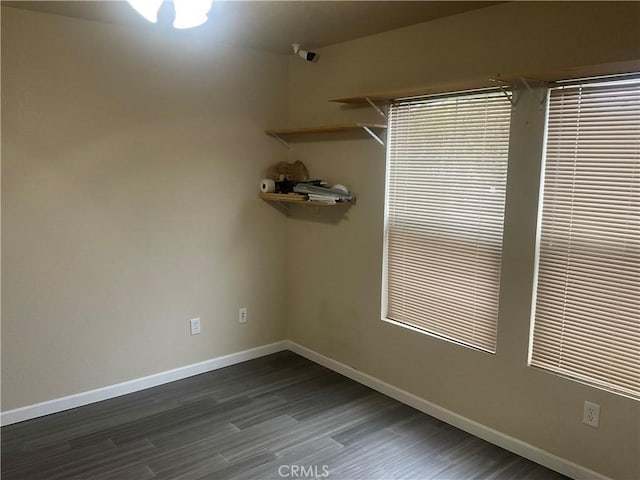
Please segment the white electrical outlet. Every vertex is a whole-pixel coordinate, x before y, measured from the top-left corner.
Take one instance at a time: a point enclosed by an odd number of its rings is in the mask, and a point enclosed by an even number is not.
[[[194,318],[190,320],[190,325],[191,335],[196,335],[201,333],[201,323],[200,318]]]
[[[238,318],[239,323],[243,323],[247,322],[247,308],[245,307],[239,309],[239,320]]]
[[[584,404],[583,419],[583,423],[592,427],[597,428],[599,427],[600,405],[587,401],[585,401]]]

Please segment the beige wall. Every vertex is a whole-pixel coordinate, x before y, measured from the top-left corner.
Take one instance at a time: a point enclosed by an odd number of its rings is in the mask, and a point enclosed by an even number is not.
[[[234,48],[210,47],[192,35],[138,33],[131,29],[2,7],[2,410],[7,410],[143,376],[284,339],[285,331],[284,259],[286,218],[256,197],[257,183],[267,165],[286,158],[286,149],[262,133],[266,127],[287,122],[287,57]],[[189,335],[189,318],[202,318],[202,335]],[[237,320],[239,306],[249,307],[249,323],[240,325]]]
[[[527,356],[541,150],[544,116],[533,97],[525,92],[513,111],[505,228],[498,347],[497,355],[481,353],[380,321],[384,196],[385,150],[373,141],[336,136],[297,143],[293,158],[304,160],[313,174],[351,186],[359,201],[338,224],[321,214],[318,218],[302,213],[289,221],[288,281],[289,339],[482,424],[615,479],[640,479],[640,403],[527,367]],[[310,64],[291,58],[290,122],[293,127],[352,120],[378,120],[372,109],[346,108],[326,101],[331,98],[432,82],[453,81],[523,71],[532,71],[640,59],[640,4],[519,2],[493,7],[321,49],[318,63]],[[600,429],[594,429],[581,423],[583,400],[592,400],[602,405]]]
[[[501,432],[617,479],[639,478],[640,410],[639,403],[526,367],[538,180],[543,116],[531,96],[525,93],[513,112],[498,355],[483,354],[382,322],[380,312],[385,152],[376,142],[351,136],[312,138],[298,144],[290,158],[303,160],[315,175],[350,185],[360,201],[344,215],[301,210],[290,220],[255,198],[256,183],[266,165],[286,158],[281,146],[261,132],[266,127],[310,125],[351,120],[379,120],[371,110],[340,107],[325,100],[338,96],[505,73],[621,61],[639,57],[639,3],[518,3],[502,5],[322,49],[317,64],[235,48],[206,46],[195,39],[143,34],[113,26],[2,8],[2,411],[147,375],[288,337],[319,352]],[[586,398],[602,405],[601,427],[596,430],[581,424],[582,403]],[[189,337],[188,318],[202,317],[203,334]],[[238,306],[249,306],[250,323],[241,326],[236,321]]]

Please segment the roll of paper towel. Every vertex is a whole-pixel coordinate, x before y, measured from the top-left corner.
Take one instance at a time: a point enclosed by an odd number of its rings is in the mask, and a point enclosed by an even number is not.
[[[262,193],[270,193],[275,192],[275,183],[273,180],[269,179],[262,179],[260,183],[260,189]]]

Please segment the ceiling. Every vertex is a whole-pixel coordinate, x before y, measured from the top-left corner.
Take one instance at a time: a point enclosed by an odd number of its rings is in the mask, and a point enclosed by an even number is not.
[[[215,0],[206,24],[191,31],[209,37],[213,40],[278,53],[291,53],[291,43],[300,43],[305,49],[310,50],[365,36],[493,5],[502,2],[476,1],[235,1],[223,1]],[[124,1],[3,1],[2,5],[60,15],[145,29],[170,29],[172,18],[172,5],[167,1],[161,8],[158,24],[150,24],[139,15]]]

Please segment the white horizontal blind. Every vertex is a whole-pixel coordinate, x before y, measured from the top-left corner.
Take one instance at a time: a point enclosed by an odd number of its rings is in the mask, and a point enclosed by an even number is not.
[[[567,86],[551,90],[548,119],[535,313],[530,364],[633,396],[640,396],[640,81]]]
[[[385,317],[479,349],[495,353],[505,195],[511,106],[501,92],[487,92],[399,102],[391,106],[388,138],[387,197],[385,235]]]

